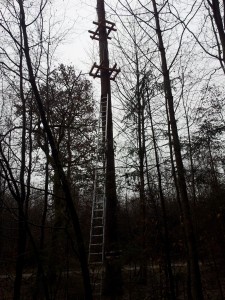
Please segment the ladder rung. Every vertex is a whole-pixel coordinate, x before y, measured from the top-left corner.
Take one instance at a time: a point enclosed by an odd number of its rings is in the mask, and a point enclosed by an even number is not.
[[[98,239],[96,242],[100,242],[100,238],[104,237],[103,236],[103,232],[92,232],[92,237]]]
[[[96,235],[92,235],[92,237],[99,237],[103,236],[103,234],[100,234]]]
[[[102,255],[102,252],[95,252],[97,253],[93,252],[89,254],[92,255]]]

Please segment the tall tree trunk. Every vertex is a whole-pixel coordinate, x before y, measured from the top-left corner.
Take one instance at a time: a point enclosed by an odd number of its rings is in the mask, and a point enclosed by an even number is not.
[[[186,108],[184,105],[185,115],[186,122],[188,137],[188,141],[189,155],[191,171],[191,178],[192,194],[193,202],[196,207],[196,190],[195,181],[194,166],[193,157],[191,141],[190,127],[189,122],[188,115],[186,109]]]
[[[208,3],[211,8],[211,9],[213,13],[213,17],[215,21],[219,36],[220,41],[222,48],[222,58],[224,65],[225,63],[225,36],[223,20],[221,13],[220,6],[220,1],[218,0],[213,0],[211,1],[207,0]],[[224,17],[225,19],[225,15],[224,13]]]
[[[142,254],[141,252],[140,271],[140,283],[147,284],[147,275],[146,242],[146,201],[145,188],[144,167],[145,145],[145,140],[144,107],[144,101],[142,95],[142,90],[141,92],[142,86],[140,80],[140,76],[139,63],[138,54],[136,45],[135,43],[136,69],[136,80],[137,78],[136,87],[136,96],[138,112],[137,120],[138,124],[137,125],[138,145],[139,167],[139,176],[140,182],[139,186],[140,208],[140,218],[141,240],[141,248]]]
[[[167,64],[166,55],[160,26],[159,17],[156,1],[152,0],[153,7],[156,26],[156,33],[158,37],[158,46],[161,56],[162,70],[164,82],[164,90],[169,112],[172,133],[173,139],[173,144],[177,168],[178,179],[178,183],[181,199],[181,205],[183,214],[184,222],[184,227],[186,236],[188,257],[188,263],[190,270],[190,295],[191,299],[195,300],[199,300],[203,299],[200,271],[198,261],[198,254],[196,242],[191,215],[184,172],[183,162],[182,159],[179,139],[175,115],[172,91],[171,87],[169,71]]]
[[[172,300],[176,299],[174,283],[174,278],[172,270],[171,255],[171,247],[169,237],[168,225],[167,220],[167,216],[166,205],[163,190],[161,174],[159,158],[158,154],[157,145],[155,134],[155,129],[153,124],[151,107],[150,102],[149,95],[148,98],[148,109],[151,127],[153,143],[155,155],[157,173],[158,177],[158,183],[160,199],[161,206],[162,212],[163,235],[163,239],[165,251],[165,269],[166,281],[170,280],[169,281],[169,288],[166,287],[167,298]]]
[[[49,174],[49,162],[47,158],[45,168],[45,187],[44,191],[45,191],[44,197],[43,210],[41,221],[40,238],[40,247],[39,245],[41,257],[43,253],[45,245],[45,227],[47,214],[48,202],[48,194]],[[41,271],[42,266],[38,263],[36,280],[33,293],[33,300],[37,300],[41,298],[44,292],[43,279],[43,275]],[[46,151],[48,152],[48,145]]]
[[[50,292],[55,299],[57,292],[58,288],[57,283],[63,269],[63,262],[60,257],[64,251],[65,233],[65,225],[66,221],[65,216],[66,209],[64,196],[61,183],[58,174],[56,169],[53,176],[53,190],[54,214],[53,227],[51,239],[51,244],[49,253],[48,264],[48,280]]]
[[[18,300],[21,299],[22,276],[24,265],[24,258],[26,247],[26,227],[24,226],[24,222],[26,222],[26,220],[24,220],[24,215],[21,215],[21,213],[19,213],[18,220],[18,242],[17,255],[16,268],[16,272],[14,284],[14,294],[13,298],[14,300]]]
[[[49,177],[49,150],[48,139],[45,133],[44,138],[46,159],[45,170],[45,177],[44,196],[43,211],[41,220],[40,239],[40,252],[42,256],[44,254],[43,253],[45,245],[45,227],[48,208],[48,199]],[[42,265],[38,264],[37,272],[36,281],[33,294],[33,300],[37,300],[42,297],[42,295],[44,292],[44,287],[42,283],[43,281],[41,270]],[[47,121],[49,118],[49,85],[50,63],[50,43],[48,40],[47,55],[47,64],[46,85],[47,94],[46,99],[46,107]],[[32,96],[32,102],[30,103],[33,103],[33,98]]]
[[[25,16],[23,0],[19,0],[20,14],[20,25],[22,29],[23,34],[24,48],[23,48],[26,59],[27,67],[29,75],[29,79],[36,101],[43,126],[48,138],[52,153],[52,155],[60,180],[62,184],[63,190],[70,214],[73,226],[76,236],[77,243],[80,263],[83,277],[84,287],[85,299],[92,300],[92,291],[90,281],[89,271],[87,261],[86,253],[84,245],[83,238],[78,217],[77,213],[75,209],[69,185],[64,172],[55,143],[53,136],[45,115],[45,112],[37,86],[30,55],[28,39],[25,20]]]
[[[24,95],[23,86],[23,59],[22,44],[21,42],[20,55],[20,64],[19,68],[20,76],[20,97],[22,104],[22,132],[21,155],[20,178],[20,197],[18,197],[18,204],[19,208],[18,212],[18,247],[17,251],[16,270],[16,274],[14,284],[14,293],[13,300],[20,300],[21,296],[22,276],[24,264],[24,258],[26,246],[26,239],[27,241],[25,222],[27,222],[27,218],[26,213],[22,214],[25,208],[26,196],[25,182],[24,181],[25,177],[26,147],[26,128],[27,124],[26,111],[26,103]],[[22,31],[20,32],[21,38],[22,43]],[[23,217],[26,216],[26,218]]]
[[[168,126],[168,134],[169,144],[170,160],[171,164],[172,174],[173,179],[176,193],[176,199],[179,205],[179,207],[181,212],[182,222],[183,220],[183,215],[181,205],[180,194],[178,184],[176,171],[173,154],[173,145],[171,133],[171,129],[169,115],[167,102],[166,104],[166,110]]]

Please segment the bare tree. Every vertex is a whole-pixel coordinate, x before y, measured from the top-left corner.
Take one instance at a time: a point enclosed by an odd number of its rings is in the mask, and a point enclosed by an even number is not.
[[[84,290],[86,299],[92,299],[92,295],[86,253],[84,246],[83,238],[77,213],[75,207],[69,184],[61,162],[59,153],[51,130],[47,119],[40,93],[37,82],[37,71],[40,64],[40,59],[42,52],[43,15],[43,11],[47,4],[47,1],[40,1],[39,5],[39,10],[31,21],[30,17],[33,16],[25,13],[31,8],[26,6],[25,5],[24,1],[20,0],[16,3],[6,2],[5,11],[11,14],[11,18],[15,17],[16,19],[17,28],[12,28],[9,23],[5,15],[1,14],[2,18],[2,21],[0,25],[9,40],[11,40],[14,46],[27,63],[24,65],[25,73],[17,72],[15,67],[17,64],[11,57],[11,53],[3,48],[4,60],[0,61],[3,67],[18,76],[23,80],[27,78],[38,107],[41,122],[42,122],[51,149],[52,155],[59,179],[62,185],[65,198],[76,238],[78,250],[78,254],[83,276]],[[40,31],[40,39],[36,45],[40,51],[38,57],[34,56],[36,48],[31,46],[33,36],[30,31],[35,22],[38,23]],[[16,189],[16,193],[20,194],[16,186],[12,186],[11,190]],[[10,167],[8,167],[7,172],[11,173]],[[18,275],[18,281],[22,279],[20,274],[20,278]],[[20,204],[19,208],[22,213],[22,208]],[[23,221],[26,216],[23,212]],[[13,33],[13,29],[15,29],[16,34]],[[21,153],[24,159],[25,154]],[[5,160],[6,165],[7,167],[7,158]],[[20,172],[25,172],[22,168]],[[24,187],[20,187],[22,192]],[[20,249],[24,251],[24,246]],[[16,292],[13,296],[16,297]],[[21,270],[20,266],[17,268]],[[8,65],[6,62],[8,59]]]
[[[157,6],[155,0],[152,0],[154,14],[156,26],[156,31],[158,38],[158,45],[161,56],[162,70],[163,77],[164,83],[164,87],[165,97],[168,104],[169,115],[172,134],[173,140],[173,144],[176,161],[177,170],[178,176],[178,182],[181,198],[181,206],[184,219],[184,225],[187,243],[188,259],[190,274],[189,282],[190,288],[190,295],[192,299],[203,299],[203,296],[201,284],[201,279],[198,261],[198,254],[195,236],[193,226],[189,203],[185,178],[184,174],[184,170],[180,147],[180,143],[176,123],[174,107],[172,91],[169,70],[167,64],[166,54],[163,41],[159,18],[159,14]]]

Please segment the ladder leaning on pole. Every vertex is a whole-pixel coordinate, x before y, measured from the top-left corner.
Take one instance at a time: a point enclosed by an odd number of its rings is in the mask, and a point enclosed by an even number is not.
[[[104,246],[105,224],[105,217],[106,195],[105,191],[106,173],[106,156],[107,138],[108,104],[107,97],[102,97],[100,107],[97,148],[96,163],[94,185],[93,201],[92,206],[91,228],[90,232],[89,253],[89,258],[88,256],[91,279],[93,294],[94,299],[101,299],[102,289],[102,284],[104,264]]]

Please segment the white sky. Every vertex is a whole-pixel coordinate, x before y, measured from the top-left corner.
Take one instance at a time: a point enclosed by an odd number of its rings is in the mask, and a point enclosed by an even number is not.
[[[97,55],[98,42],[92,40],[89,36],[88,30],[94,29],[95,27],[92,23],[96,18],[96,1],[92,0],[64,0],[63,2],[59,0],[62,4],[58,6],[57,13],[63,20],[63,11],[65,14],[65,19],[64,23],[67,28],[72,26],[71,30],[68,32],[64,42],[58,48],[57,53],[57,57],[60,63],[71,64],[76,65],[74,66],[83,71],[84,73],[88,73],[91,67],[95,60],[98,61],[98,57],[92,53],[95,51]]]

